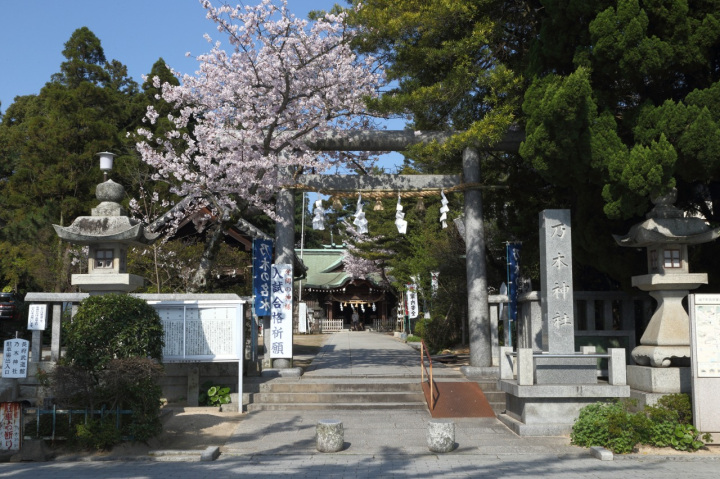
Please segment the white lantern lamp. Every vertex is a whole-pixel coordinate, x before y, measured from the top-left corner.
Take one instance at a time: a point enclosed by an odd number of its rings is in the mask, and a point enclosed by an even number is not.
[[[100,169],[104,174],[104,181],[107,181],[107,177],[108,171],[112,170],[113,162],[115,154],[110,152],[102,152],[97,154],[100,158]]]

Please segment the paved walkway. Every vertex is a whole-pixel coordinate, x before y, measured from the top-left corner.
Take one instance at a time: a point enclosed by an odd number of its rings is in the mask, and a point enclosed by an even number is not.
[[[325,343],[303,375],[304,379],[326,378],[381,377],[410,377],[419,379],[420,371],[420,352],[388,334],[364,331],[358,332],[345,331],[332,334]],[[459,373],[449,368],[445,368],[442,364],[437,364],[434,371],[441,376],[459,376]]]
[[[571,479],[619,477],[674,479],[679,477],[716,478],[720,469],[720,456],[616,456],[615,461],[601,461],[590,456],[587,450],[570,446],[567,437],[522,438],[515,435],[495,418],[455,419],[457,448],[453,452],[439,455],[428,451],[425,437],[429,415],[426,411],[358,411],[261,411],[249,413],[226,444],[219,459],[213,462],[170,462],[130,461],[17,464],[0,464],[0,477],[41,479],[110,478],[132,478],[172,479],[229,477],[237,475],[246,478],[275,478],[285,476],[308,478],[470,478],[485,477],[512,478],[545,477]],[[379,381],[390,381],[418,374],[420,353],[387,335],[367,332],[343,332],[331,335],[302,381],[348,381],[361,376]],[[317,419],[342,419],[345,433],[345,448],[338,453],[324,454],[315,450],[314,430]],[[451,368],[445,368],[449,378],[453,375]]]

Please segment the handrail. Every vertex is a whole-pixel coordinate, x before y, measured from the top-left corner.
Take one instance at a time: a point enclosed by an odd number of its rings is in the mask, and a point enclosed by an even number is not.
[[[590,358],[595,359],[607,359],[613,357],[608,353],[590,353],[586,354],[582,353],[567,353],[563,354],[557,353],[536,352],[532,353],[534,358],[553,358],[551,359],[560,358],[573,358],[586,359]],[[505,353],[506,356],[517,357],[518,353],[515,351],[509,351]]]
[[[420,341],[421,365],[421,383],[426,382],[425,376],[427,372],[428,377],[427,381],[429,385],[430,391],[430,411],[434,410],[435,402],[436,401],[435,394],[436,387],[435,383],[433,379],[432,364],[432,360],[430,356],[426,346],[423,340]],[[429,373],[425,365],[424,358],[426,355],[429,362]]]

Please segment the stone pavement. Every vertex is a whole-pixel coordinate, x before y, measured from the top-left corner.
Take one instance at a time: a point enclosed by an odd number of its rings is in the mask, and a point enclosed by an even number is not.
[[[427,449],[426,432],[430,414],[424,411],[370,410],[333,410],[329,411],[260,411],[248,413],[228,442],[222,446],[220,458],[212,462],[170,462],[173,457],[140,457],[133,461],[106,461],[0,464],[0,478],[58,479],[73,478],[144,478],[153,479],[218,478],[238,475],[244,478],[272,478],[286,476],[309,478],[435,478],[474,478],[479,477],[524,478],[530,477],[577,478],[633,477],[659,479],[675,479],[679,477],[716,478],[720,473],[720,455],[644,456],[616,456],[614,461],[601,461],[592,457],[587,450],[569,445],[568,437],[521,438],[517,436],[494,418],[456,418],[456,450],[445,454],[432,453]],[[330,337],[307,374],[314,380],[338,381],[350,377],[376,377],[378,381],[386,381],[394,375],[418,374],[419,353],[403,343],[385,335],[361,332],[354,333],[342,332]],[[344,423],[345,447],[338,453],[318,453],[315,448],[315,424],[320,419],[339,419]],[[451,369],[447,368],[446,375],[452,377]]]

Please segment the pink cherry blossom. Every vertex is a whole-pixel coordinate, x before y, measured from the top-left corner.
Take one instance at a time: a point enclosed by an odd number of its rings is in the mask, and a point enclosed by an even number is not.
[[[137,130],[143,139],[136,144],[143,160],[154,167],[158,178],[170,181],[176,185],[175,192],[180,195],[200,194],[214,213],[224,215],[239,208],[257,207],[274,219],[273,196],[280,188],[294,184],[293,176],[308,170],[321,172],[343,163],[369,161],[365,155],[318,154],[305,145],[327,129],[365,129],[373,127],[373,119],[367,115],[365,99],[376,96],[385,76],[373,57],[357,57],[348,45],[355,33],[344,23],[345,15],[328,15],[315,23],[297,18],[289,12],[286,0],[265,0],[256,6],[213,6],[209,0],[203,0],[208,18],[217,24],[217,31],[225,35],[232,49],[228,52],[216,42],[210,52],[196,57],[201,62],[195,75],[182,75],[180,86],[162,85],[162,98],[175,106],[179,114],[169,117],[176,128],[159,138],[146,129]],[[153,124],[159,115],[149,106],[145,120]]]

